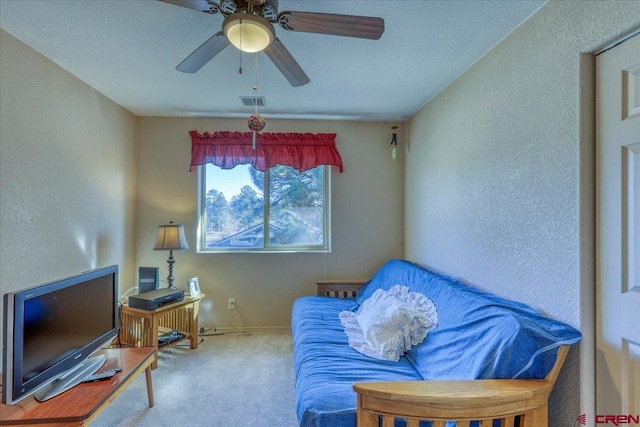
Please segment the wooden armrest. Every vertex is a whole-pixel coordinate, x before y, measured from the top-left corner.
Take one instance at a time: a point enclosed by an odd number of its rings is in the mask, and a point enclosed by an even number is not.
[[[525,413],[546,405],[553,386],[548,380],[470,380],[466,381],[424,381],[356,383],[353,387],[358,394],[358,409],[407,417],[430,420],[469,420],[496,419]]]
[[[316,282],[317,288],[317,295],[322,296],[342,298],[351,297],[355,297],[356,293],[366,281],[358,280],[351,280],[343,281],[334,280],[330,281],[320,281]]]
[[[444,427],[447,421],[457,421],[459,425],[468,425],[469,421],[476,420],[481,421],[481,426],[492,426],[494,418],[502,420],[500,426],[513,427],[519,416],[519,427],[548,427],[548,399],[569,350],[569,346],[561,346],[558,351],[555,363],[545,379],[527,379],[523,380],[501,379],[494,380],[379,382],[357,383],[352,387],[357,394],[357,427],[379,427],[379,417],[382,417],[384,427],[393,426],[396,417],[407,419],[407,427],[418,427],[421,420],[431,420],[434,427]]]

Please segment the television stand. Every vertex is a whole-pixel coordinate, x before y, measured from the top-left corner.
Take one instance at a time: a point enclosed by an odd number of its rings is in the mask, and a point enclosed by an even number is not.
[[[89,357],[77,366],[62,374],[52,382],[40,389],[33,395],[36,400],[42,402],[52,398],[81,383],[84,379],[93,374],[106,362],[106,354],[100,354],[100,355]]]
[[[29,396],[13,405],[0,404],[0,426],[9,425],[48,425],[87,426],[132,382],[145,371],[147,386],[147,396],[150,408],[154,405],[151,371],[151,364],[155,359],[155,347],[142,347],[140,348],[113,348],[101,350],[95,354],[105,354],[106,360],[103,366],[103,370],[122,368],[122,371],[107,380],[82,383],[51,399],[44,402],[37,402],[33,396]]]

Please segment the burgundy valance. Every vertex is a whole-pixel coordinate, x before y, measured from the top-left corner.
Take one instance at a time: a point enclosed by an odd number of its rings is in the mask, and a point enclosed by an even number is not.
[[[264,132],[256,135],[256,146],[253,150],[253,132],[238,132],[222,131],[201,134],[193,130],[189,132],[192,140],[192,152],[190,170],[195,166],[211,163],[225,169],[230,169],[240,164],[250,164],[256,169],[263,171],[278,164],[290,166],[300,171],[311,169],[321,165],[331,165],[339,167],[340,172],[343,172],[342,159],[335,145],[336,134],[286,133],[268,133]]]

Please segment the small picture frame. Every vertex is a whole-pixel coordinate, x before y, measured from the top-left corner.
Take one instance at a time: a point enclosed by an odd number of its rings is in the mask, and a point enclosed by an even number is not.
[[[187,282],[188,287],[188,291],[190,295],[195,297],[200,295],[200,289],[198,279],[198,277],[192,277],[194,278],[190,278]]]

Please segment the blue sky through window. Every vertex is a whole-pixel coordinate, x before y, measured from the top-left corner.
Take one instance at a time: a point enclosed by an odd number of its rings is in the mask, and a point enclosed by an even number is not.
[[[232,169],[224,170],[217,166],[206,164],[206,192],[214,188],[224,194],[226,200],[230,201],[232,197],[239,194],[242,187],[247,185],[253,188],[258,194],[262,195],[262,190],[256,187],[251,180],[249,172],[250,165],[239,165]]]

